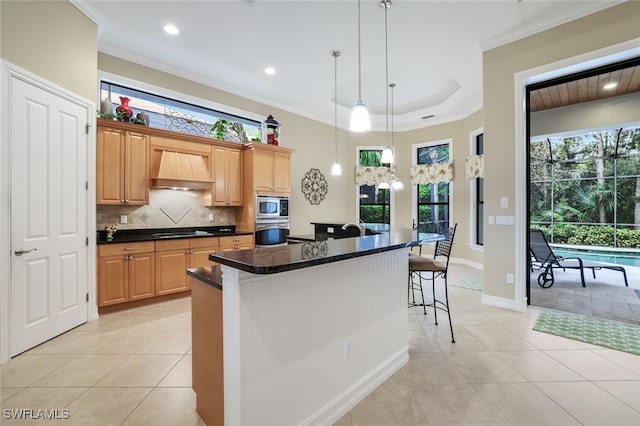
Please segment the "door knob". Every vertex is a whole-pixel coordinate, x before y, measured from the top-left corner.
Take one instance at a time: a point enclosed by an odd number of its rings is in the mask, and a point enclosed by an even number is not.
[[[16,256],[21,256],[24,254],[31,253],[29,252],[35,251],[38,249],[36,248],[29,249],[27,250],[23,249],[19,248],[20,249],[15,250],[15,252],[14,252]]]

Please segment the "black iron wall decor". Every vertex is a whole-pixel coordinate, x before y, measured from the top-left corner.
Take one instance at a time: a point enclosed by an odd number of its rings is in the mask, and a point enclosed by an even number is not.
[[[313,205],[318,205],[323,201],[328,189],[328,184],[325,178],[319,169],[315,168],[311,168],[305,175],[301,182],[301,189],[307,200]]]

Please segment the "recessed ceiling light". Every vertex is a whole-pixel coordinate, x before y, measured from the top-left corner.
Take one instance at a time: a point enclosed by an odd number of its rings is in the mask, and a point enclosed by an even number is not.
[[[269,75],[274,75],[276,71],[275,70],[273,67],[269,67],[265,68],[264,72]]]
[[[165,32],[171,35],[175,35],[179,34],[180,31],[179,30],[175,25],[171,24],[168,24],[163,27],[163,28]]]
[[[606,84],[602,87],[604,88],[602,89],[609,90],[613,89],[617,87],[617,83],[615,82],[611,82]]]

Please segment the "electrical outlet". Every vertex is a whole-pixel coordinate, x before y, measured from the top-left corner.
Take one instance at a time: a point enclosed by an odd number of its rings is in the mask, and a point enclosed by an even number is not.
[[[500,200],[500,207],[503,208],[508,208],[509,206],[509,198],[507,197],[501,197]]]
[[[215,214],[213,213],[209,213],[208,218],[209,221],[211,222],[215,221]]]
[[[123,224],[127,224],[128,220],[128,219],[127,215],[121,215],[120,218],[120,223]]]
[[[507,283],[510,284],[514,284],[514,274],[512,273],[508,273],[506,277]]]
[[[347,341],[345,342],[344,343],[344,358],[345,360],[349,360],[350,359],[352,354],[351,349],[351,341]]]

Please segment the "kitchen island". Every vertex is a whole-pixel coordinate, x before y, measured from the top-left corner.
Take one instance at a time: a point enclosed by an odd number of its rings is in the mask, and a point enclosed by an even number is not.
[[[407,293],[408,247],[439,239],[438,234],[417,238],[410,229],[393,229],[382,234],[328,241],[318,241],[272,248],[237,251],[211,254],[210,259],[220,264],[221,279],[217,273],[206,274],[204,270],[189,270],[192,280],[193,377],[199,413],[207,424],[256,425],[330,424],[336,421],[408,361]]]

